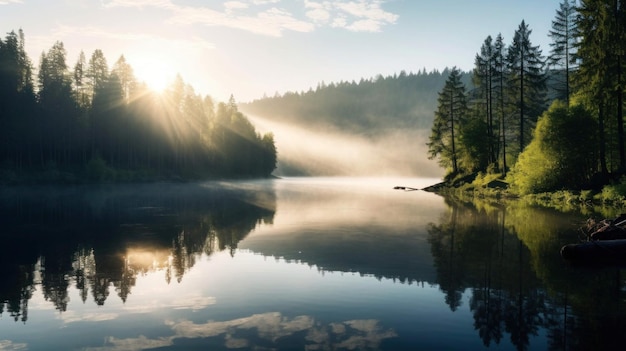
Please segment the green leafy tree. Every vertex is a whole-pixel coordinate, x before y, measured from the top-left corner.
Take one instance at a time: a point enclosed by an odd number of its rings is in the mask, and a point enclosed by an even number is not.
[[[435,113],[434,122],[428,144],[430,160],[439,157],[439,164],[451,170],[452,174],[458,174],[460,170],[458,165],[459,153],[457,149],[457,143],[459,136],[459,129],[463,122],[467,112],[466,91],[465,85],[461,82],[461,73],[459,69],[454,67],[451,71],[443,89],[439,92],[438,103],[438,107]]]
[[[513,41],[509,48],[507,58],[509,74],[509,88],[510,96],[516,109],[518,117],[517,131],[519,142],[519,147],[518,152],[521,152],[531,139],[525,135],[530,135],[530,132],[534,126],[538,117],[543,111],[545,107],[545,94],[546,82],[544,70],[544,61],[539,46],[533,46],[530,40],[531,31],[525,21],[522,21],[515,33]]]
[[[534,193],[562,189],[576,189],[582,187],[589,181],[596,170],[597,154],[597,124],[591,113],[581,105],[575,105],[568,108],[564,102],[555,101],[550,108],[541,116],[534,131],[534,138],[519,158],[510,175],[513,183],[522,194]]]
[[[460,162],[461,168],[470,172],[485,171],[491,162],[491,154],[493,145],[492,140],[488,133],[489,127],[487,122],[479,116],[470,116],[466,121],[459,129],[459,139],[458,146],[460,157]]]

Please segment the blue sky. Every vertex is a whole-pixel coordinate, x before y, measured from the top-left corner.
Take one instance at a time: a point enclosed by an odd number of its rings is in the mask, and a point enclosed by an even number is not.
[[[208,94],[223,102],[232,94],[239,101],[247,101],[276,93],[307,90],[321,82],[348,81],[398,73],[402,70],[413,72],[456,66],[469,71],[473,66],[474,58],[485,38],[502,33],[507,44],[511,42],[514,33],[523,19],[530,26],[532,43],[540,46],[546,56],[549,52],[549,30],[560,2],[556,0],[241,0],[234,1],[161,0],[0,0],[0,21],[3,33],[22,28],[26,36],[26,49],[36,68],[42,51],[46,51],[58,40],[63,42],[68,52],[68,64],[73,67],[81,50],[89,57],[95,49],[102,49],[110,66],[123,54],[139,78],[158,88],[178,73],[201,94]]]

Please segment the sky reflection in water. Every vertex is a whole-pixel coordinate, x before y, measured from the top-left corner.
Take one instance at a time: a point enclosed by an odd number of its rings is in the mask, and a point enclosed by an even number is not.
[[[396,185],[423,187],[435,180],[303,178],[256,182],[216,182],[200,184],[68,189],[22,193],[17,190],[3,193],[3,213],[9,214],[3,240],[18,250],[3,256],[0,296],[5,303],[0,324],[0,350],[58,350],[233,349],[378,349],[395,350],[419,348],[478,349],[493,347],[500,349],[545,349],[558,328],[548,331],[539,318],[555,318],[553,324],[559,326],[558,299],[548,295],[528,265],[539,259],[515,236],[498,229],[497,216],[447,204],[438,196],[424,192],[404,192],[391,189]],[[533,318],[516,327],[515,316],[523,312]],[[490,268],[500,254],[509,257],[502,266]],[[488,286],[483,286],[481,275],[490,277]],[[539,265],[550,267],[558,262],[546,261]],[[545,222],[559,222],[547,215]],[[545,217],[532,214],[539,223]]]

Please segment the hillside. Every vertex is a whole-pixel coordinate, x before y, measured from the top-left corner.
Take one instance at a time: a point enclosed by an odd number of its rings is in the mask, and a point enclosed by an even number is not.
[[[437,95],[445,83],[450,70],[446,69],[442,71],[407,73],[403,71],[397,75],[384,77],[380,75],[371,79],[362,79],[358,82],[320,83],[316,89],[305,92],[290,92],[272,97],[267,97],[247,103],[240,104],[241,110],[249,114],[261,116],[285,123],[305,123],[310,126],[333,126],[346,132],[373,134],[380,130],[404,128],[431,129],[434,112],[437,105]]]
[[[427,159],[425,145],[432,126],[433,114],[437,106],[437,97],[449,73],[447,69],[443,71],[408,73],[403,72],[393,76],[362,79],[358,82],[320,83],[316,89],[305,92],[292,92],[238,104],[240,110],[247,114],[259,127],[265,126],[274,133],[279,155],[278,175],[400,175],[439,176],[441,171],[434,163]],[[465,73],[464,78],[469,86],[470,75]]]

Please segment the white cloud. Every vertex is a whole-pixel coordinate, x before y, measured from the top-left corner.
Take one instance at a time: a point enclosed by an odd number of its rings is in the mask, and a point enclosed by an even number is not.
[[[381,0],[335,1],[325,1],[304,0],[304,18],[299,18],[291,12],[283,8],[267,7],[279,3],[279,0],[252,0],[247,2],[236,0],[224,2],[222,11],[204,6],[182,6],[173,4],[170,0],[110,0],[103,5],[107,8],[124,7],[144,8],[149,7],[167,9],[171,16],[167,23],[181,25],[192,25],[219,26],[238,29],[262,35],[280,37],[284,31],[311,32],[318,26],[329,25],[334,28],[344,28],[351,31],[379,32],[386,25],[394,24],[399,16],[381,8],[385,1]]]
[[[368,349],[377,349],[384,339],[396,337],[397,333],[392,329],[383,330],[377,320],[353,320],[325,325],[316,321],[313,317],[303,315],[292,318],[286,317],[278,312],[269,312],[227,321],[209,321],[200,325],[188,320],[165,322],[176,334],[166,337],[149,339],[142,335],[135,338],[119,339],[112,337],[107,338],[105,347],[89,348],[90,351],[134,351],[151,348],[165,347],[173,345],[176,339],[187,338],[192,339],[218,337],[223,338],[224,345],[229,348],[254,348],[254,340],[259,338],[274,343],[283,338],[297,335],[304,331],[304,338],[307,343],[307,349]],[[252,332],[256,334],[251,340],[244,338],[241,335],[248,335]]]
[[[13,3],[22,3],[22,0],[0,0],[0,5],[7,5]]]
[[[275,8],[263,11],[253,16],[249,15],[234,15],[220,12],[206,8],[200,8],[186,7],[180,8],[174,12],[174,16],[168,22],[178,24],[198,24],[210,26],[221,26],[245,30],[253,33],[277,37],[281,36],[283,31],[287,30],[303,32],[308,32],[314,30],[314,25],[308,22],[299,20],[295,18],[288,12]]]
[[[382,8],[383,0],[337,1],[321,1],[305,0],[305,8],[309,9],[306,13],[306,17],[318,24],[323,24],[330,23],[330,27],[343,28],[357,32],[379,32],[384,25],[395,24],[399,16],[390,12],[386,11]]]
[[[136,351],[171,346],[173,345],[173,341],[172,337],[166,338],[149,339],[142,335],[136,338],[120,339],[114,337],[110,337],[106,339],[107,346],[99,347],[90,347],[84,349],[87,351]]]
[[[275,4],[280,2],[280,0],[254,0],[251,2],[255,5],[262,5],[271,4]]]
[[[23,343],[13,343],[12,341],[8,340],[0,340],[0,351],[13,351],[24,350],[28,350],[28,348],[27,344]],[[0,2],[0,5],[5,3]]]
[[[226,13],[231,13],[236,10],[246,9],[250,6],[249,5],[240,1],[228,1],[224,3],[224,7],[226,11]]]
[[[74,311],[66,311],[63,313],[59,314],[57,318],[62,320],[64,323],[85,322],[98,322],[112,320],[118,319],[119,315],[115,313],[110,313],[90,312],[81,314]]]

